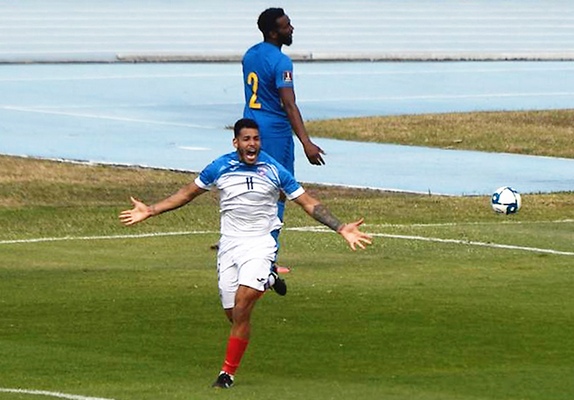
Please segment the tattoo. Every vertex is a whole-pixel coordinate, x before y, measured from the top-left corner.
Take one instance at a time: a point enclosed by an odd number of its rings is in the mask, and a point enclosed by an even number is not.
[[[344,224],[339,221],[323,204],[318,204],[313,207],[312,217],[319,222],[337,232]]]

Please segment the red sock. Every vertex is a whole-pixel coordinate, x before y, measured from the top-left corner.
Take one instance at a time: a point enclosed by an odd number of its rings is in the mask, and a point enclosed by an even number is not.
[[[249,342],[248,340],[230,336],[228,342],[225,361],[221,370],[231,375],[235,375],[236,370],[239,366],[241,359],[246,349]]]

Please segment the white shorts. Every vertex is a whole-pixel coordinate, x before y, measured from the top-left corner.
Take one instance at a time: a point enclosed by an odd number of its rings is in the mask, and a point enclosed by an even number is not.
[[[262,292],[264,291],[271,271],[272,264],[276,256],[277,247],[275,239],[270,235],[263,236],[239,238],[233,237],[220,237],[217,265],[219,293],[222,305],[224,309],[229,309],[234,307],[235,303],[235,294],[240,284]]]

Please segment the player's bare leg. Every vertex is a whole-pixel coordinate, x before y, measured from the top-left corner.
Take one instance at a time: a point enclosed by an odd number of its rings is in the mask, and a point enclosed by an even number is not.
[[[234,308],[225,310],[227,316],[231,319],[232,325],[227,347],[225,360],[220,373],[217,379],[212,386],[220,388],[228,388],[233,385],[235,372],[239,366],[242,357],[245,352],[249,342],[251,327],[250,319],[254,306],[263,293],[250,287],[240,285],[235,296],[235,304]]]

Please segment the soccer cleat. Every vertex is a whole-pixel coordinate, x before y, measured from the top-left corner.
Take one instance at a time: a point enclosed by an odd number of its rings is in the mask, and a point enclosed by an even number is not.
[[[225,389],[230,388],[233,384],[233,378],[228,374],[224,372],[221,372],[216,380],[213,384],[212,387]]]
[[[272,269],[271,275],[273,275],[275,279],[275,283],[271,286],[271,289],[281,296],[285,296],[287,292],[287,286],[284,279],[283,281],[282,277],[281,279],[275,270],[275,266],[273,266],[273,271]]]

